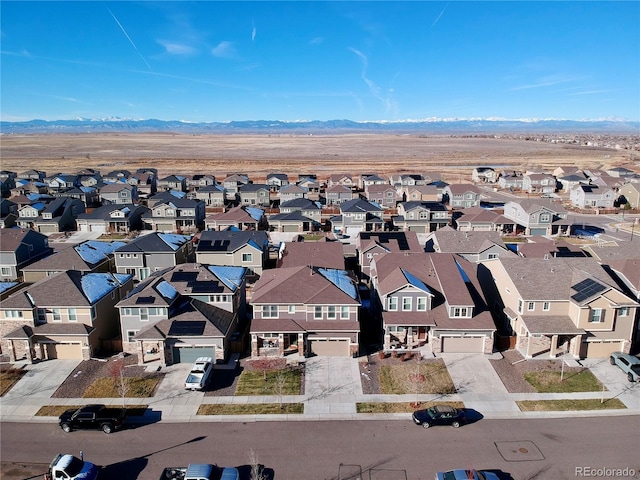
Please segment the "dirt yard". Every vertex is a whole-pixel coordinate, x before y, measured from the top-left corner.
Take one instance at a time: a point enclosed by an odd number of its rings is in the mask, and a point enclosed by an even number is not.
[[[490,166],[509,169],[550,168],[560,165],[575,165],[594,168],[615,165],[631,165],[630,151],[504,138],[466,138],[462,137],[390,134],[293,135],[259,135],[255,134],[197,135],[163,133],[153,134],[75,134],[3,135],[0,147],[2,169],[20,172],[34,167],[48,173],[74,172],[84,168],[93,168],[105,173],[117,169],[157,168],[161,176],[172,174],[210,173],[220,178],[235,172],[246,173],[256,182],[265,180],[267,174],[274,172],[292,175],[315,173],[322,180],[335,173],[387,175],[393,173],[439,173],[445,181],[469,181],[473,166]]]

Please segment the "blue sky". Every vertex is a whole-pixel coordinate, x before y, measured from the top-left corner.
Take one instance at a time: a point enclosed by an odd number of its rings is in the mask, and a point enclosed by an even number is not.
[[[109,2],[1,1],[1,59],[0,120],[9,121],[120,117],[124,118],[202,121],[269,119],[293,121],[343,119],[367,121],[439,118],[536,118],[581,119],[617,118],[640,121],[640,2],[437,1],[409,2]]]

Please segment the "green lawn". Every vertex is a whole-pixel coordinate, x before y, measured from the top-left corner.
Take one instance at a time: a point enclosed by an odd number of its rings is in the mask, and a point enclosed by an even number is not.
[[[565,371],[562,382],[560,379],[561,375],[561,371],[526,372],[524,378],[540,393],[561,393],[582,392],[601,391],[603,387],[589,369],[585,369],[577,372],[573,371]]]
[[[454,385],[446,367],[442,361],[435,362],[410,362],[405,364],[395,365],[381,365],[379,380],[382,394],[452,394],[456,392]]]
[[[607,399],[603,402],[599,399],[560,400],[548,400],[526,401],[520,401],[516,402],[521,411],[555,411],[588,410],[621,409],[627,408],[618,398]]]
[[[304,405],[301,403],[283,403],[282,405],[275,403],[267,404],[201,404],[196,415],[247,415],[270,414],[302,414],[304,411]]]
[[[266,377],[264,371],[252,370],[244,370],[239,377],[235,394],[236,396],[257,395],[299,395],[301,390],[301,371],[297,369],[287,369],[274,370],[266,372]]]
[[[424,409],[436,405],[448,405],[455,408],[464,408],[464,404],[461,402],[420,402],[417,404],[409,402],[386,403],[382,402],[361,402],[356,404],[357,413],[411,413],[418,409]]]
[[[19,369],[13,368],[0,371],[0,396],[3,396],[6,392],[10,390],[15,383],[26,373],[26,370]]]

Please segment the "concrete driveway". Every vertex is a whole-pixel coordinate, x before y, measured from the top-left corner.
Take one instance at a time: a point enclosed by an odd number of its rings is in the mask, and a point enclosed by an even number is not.
[[[600,358],[598,359],[584,359],[579,361],[583,366],[589,368],[595,377],[606,387],[609,392],[613,392],[617,398],[625,404],[627,408],[640,409],[640,382],[629,382],[624,372],[616,366],[610,364],[608,358]]]
[[[459,393],[464,393],[471,392],[479,394],[487,393],[496,394],[504,394],[508,393],[499,377],[489,362],[489,358],[485,355],[474,353],[443,353],[438,355],[443,359],[455,386]]]
[[[32,398],[50,398],[57,389],[79,364],[81,360],[69,360],[57,359],[31,364],[25,366],[27,373],[4,395],[4,400],[10,401],[19,399],[22,402],[27,402]]]

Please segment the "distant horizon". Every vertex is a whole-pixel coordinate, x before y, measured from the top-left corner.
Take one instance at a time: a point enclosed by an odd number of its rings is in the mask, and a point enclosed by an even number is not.
[[[332,121],[336,119],[381,123],[453,119],[473,121],[591,120],[640,121],[640,2],[626,1],[398,1],[159,1],[131,2],[25,1],[3,0],[0,21],[2,73],[0,95],[0,122],[15,122],[121,118],[204,123],[241,122],[262,119],[286,122]]]

